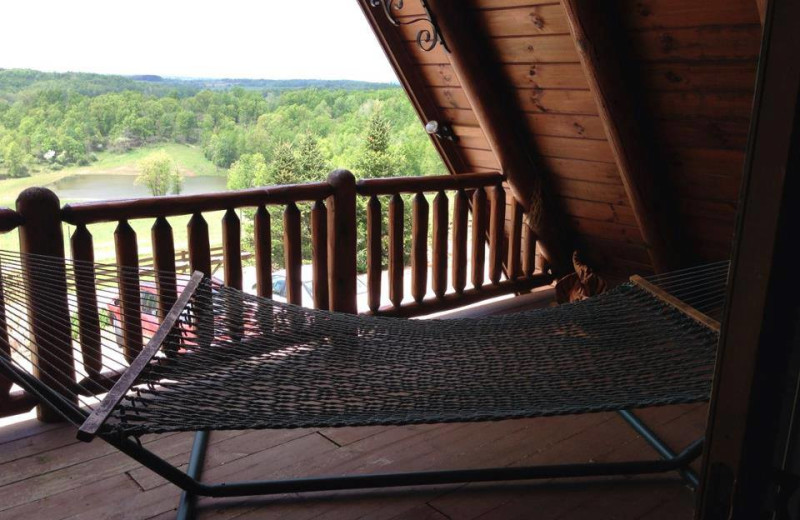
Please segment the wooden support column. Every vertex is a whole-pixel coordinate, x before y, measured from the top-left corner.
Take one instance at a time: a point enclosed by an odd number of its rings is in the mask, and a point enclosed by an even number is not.
[[[605,3],[580,0],[563,0],[563,5],[582,65],[585,74],[596,101],[600,118],[617,164],[622,182],[655,271],[662,272],[679,267],[682,262],[682,244],[679,238],[680,220],[672,202],[671,190],[666,181],[666,172],[658,158],[652,130],[641,101],[643,89],[639,87],[634,61],[629,55],[629,46],[623,37],[625,32],[619,21],[622,17]]]
[[[346,170],[336,170],[328,175],[328,181],[333,189],[333,195],[329,198],[327,223],[328,229],[328,267],[330,310],[338,312],[357,313],[356,274],[356,193],[355,178],[352,173]]]
[[[501,166],[502,171],[514,196],[529,215],[528,222],[539,237],[546,255],[558,270],[571,271],[570,257],[571,251],[569,230],[559,216],[552,197],[548,196],[542,169],[537,163],[532,151],[531,138],[515,96],[510,95],[510,86],[491,49],[491,45],[470,10],[465,8],[462,2],[451,0],[428,0],[428,6],[435,16],[442,34],[450,50],[448,58],[455,73],[486,137]]]
[[[78,399],[67,390],[75,382],[75,375],[67,288],[64,241],[60,215],[60,203],[58,197],[48,189],[35,187],[26,189],[17,198],[16,207],[23,220],[23,225],[19,229],[20,250],[22,254],[22,265],[30,313],[31,330],[35,341],[30,346],[34,376],[76,404]],[[37,410],[38,419],[47,422],[63,421],[61,414],[46,406],[40,405]],[[43,260],[36,256],[49,257]]]

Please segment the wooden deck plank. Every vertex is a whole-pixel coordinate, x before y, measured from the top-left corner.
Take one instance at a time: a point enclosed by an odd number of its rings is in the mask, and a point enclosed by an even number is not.
[[[292,477],[310,475],[549,463],[650,457],[652,452],[614,413],[486,423],[355,429],[340,436],[341,447],[322,434],[304,431],[300,437],[284,432],[214,433],[205,474],[209,480]],[[537,511],[544,518],[578,518],[585,511],[622,519],[655,516],[659,507],[691,512],[691,495],[676,478],[664,480],[650,477],[635,485],[614,482],[590,485],[584,482],[456,485],[429,488],[288,496],[251,500],[201,501],[203,518],[289,518],[293,519],[378,518],[524,518],[524,512]],[[85,453],[87,460],[69,466],[62,463],[76,460],[73,452],[61,456],[62,466],[48,472],[49,462],[38,459],[34,450],[25,458],[40,474],[0,487],[1,518],[56,518],[73,515],[79,518],[172,518],[180,491],[122,455],[101,451]],[[651,408],[640,412],[676,449],[703,429],[705,406]],[[147,442],[159,452],[179,464],[185,462],[192,436],[179,434]],[[33,435],[46,446],[56,446],[65,439],[65,432],[56,429]],[[52,449],[75,452],[94,446],[81,443]],[[1,473],[11,466],[0,463]]]

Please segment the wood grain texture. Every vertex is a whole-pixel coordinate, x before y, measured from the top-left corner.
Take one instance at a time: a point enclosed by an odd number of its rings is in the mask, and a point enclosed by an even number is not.
[[[241,226],[239,217],[234,209],[228,209],[225,213],[222,220],[223,261],[224,281],[225,285],[231,287],[242,290],[242,275],[241,244]]]
[[[208,225],[201,213],[194,213],[187,224],[187,234],[189,254],[190,268],[194,271],[199,271],[209,276],[211,275],[211,266],[210,249]]]
[[[612,25],[616,15],[609,13],[607,8],[574,0],[565,0],[563,3],[584,71],[597,102],[598,111],[617,165],[625,192],[650,255],[652,263],[657,272],[665,272],[680,266],[686,254],[681,240],[676,216],[672,210],[670,186],[666,185],[654,147],[650,121],[637,103],[641,90],[631,78],[631,58],[625,44]],[[623,92],[621,85],[627,86]]]
[[[404,279],[404,252],[403,248],[404,236],[404,202],[400,195],[396,194],[391,197],[388,207],[388,215],[389,265],[388,269],[389,281],[389,298],[393,305],[397,307],[401,304],[403,298],[404,288],[403,277]]]
[[[381,204],[377,196],[371,195],[367,207],[367,270],[368,304],[370,310],[375,311],[380,307],[381,293],[382,257]]]
[[[504,250],[503,245],[506,203],[505,202],[505,191],[501,184],[493,187],[490,202],[489,237],[489,278],[494,285],[499,284],[503,269],[503,254]]]
[[[271,217],[266,207],[262,205],[256,211],[254,218],[254,239],[256,282],[256,291],[259,296],[267,298],[271,298],[273,293],[272,284],[272,246]]]
[[[413,298],[417,302],[421,302],[427,291],[428,257],[428,234],[429,206],[424,193],[418,193],[413,197],[412,208],[412,226],[411,263],[412,271],[411,290]]]
[[[441,298],[445,295],[447,283],[447,268],[448,232],[449,206],[448,199],[444,191],[439,191],[434,199],[433,206],[433,228],[432,232],[433,240],[432,269],[432,288],[437,298]]]
[[[73,266],[75,278],[75,286],[77,305],[79,342],[84,365],[90,377],[96,377],[102,371],[101,333],[94,261],[94,253],[93,238],[85,225],[78,225],[71,238],[72,257],[75,262]],[[0,317],[0,329],[5,329],[5,316]],[[7,333],[3,330],[0,334],[0,341],[7,337]],[[3,389],[0,385],[0,396]]]
[[[286,277],[286,298],[287,302],[295,305],[302,305],[303,293],[302,266],[302,255],[301,214],[299,209],[296,204],[292,203],[286,206],[283,216],[284,230],[283,242],[284,248],[284,262]]]
[[[312,288],[314,307],[318,309],[329,310],[328,272],[327,249],[327,209],[323,201],[316,201],[313,206],[310,213],[311,227],[312,255]]]
[[[124,349],[125,357],[130,364],[142,349],[143,341],[141,318],[139,265],[138,246],[136,233],[127,220],[121,220],[116,228],[114,233],[116,256],[116,262],[119,269],[118,275],[119,295],[121,310]]]
[[[486,242],[488,227],[488,209],[486,193],[484,188],[479,188],[474,191],[472,199],[472,221],[471,250],[471,262],[472,272],[471,279],[473,287],[481,288],[484,282]]]

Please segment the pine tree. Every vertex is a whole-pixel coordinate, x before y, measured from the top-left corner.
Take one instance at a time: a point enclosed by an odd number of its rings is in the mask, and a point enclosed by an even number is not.
[[[298,163],[291,143],[285,142],[278,145],[272,162],[269,169],[269,184],[289,184],[301,182],[299,171]]]
[[[326,178],[329,168],[328,164],[320,149],[316,138],[310,133],[306,133],[300,139],[296,156],[298,173],[303,182],[310,182],[321,181]]]
[[[390,148],[390,125],[383,116],[379,107],[373,113],[370,118],[362,152],[358,158],[355,165],[356,172],[363,178],[378,178],[403,175],[400,166],[403,162],[401,157],[395,151]]]

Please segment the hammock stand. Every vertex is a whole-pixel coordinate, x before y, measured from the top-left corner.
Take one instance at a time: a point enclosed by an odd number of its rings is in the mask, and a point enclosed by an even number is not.
[[[198,294],[209,289],[208,279],[196,272],[190,278],[156,333],[117,381],[100,404],[89,413],[76,407],[65,395],[21,368],[0,352],[0,372],[61,414],[67,421],[80,426],[78,438],[87,442],[97,436],[183,490],[177,518],[193,518],[195,496],[228,497],[458,483],[580,477],[621,476],[678,471],[689,487],[696,488],[699,479],[689,465],[702,454],[703,439],[698,439],[676,454],[629,409],[634,407],[612,402],[583,411],[553,410],[519,413],[503,411],[485,416],[438,416],[409,414],[404,418],[361,420],[340,425],[401,424],[476,421],[614,410],[655,449],[661,458],[643,461],[567,464],[521,467],[507,467],[309,478],[210,484],[200,480],[211,427],[196,431],[188,468],[185,473],[143,447],[138,441],[139,431],[125,419],[126,399],[132,403],[142,395],[135,387],[149,371],[163,379],[164,374],[153,368],[169,342],[182,342],[179,328],[193,321],[185,318]],[[636,298],[643,298],[660,309],[658,314],[680,322],[679,327],[703,338],[703,345],[712,345],[707,359],[701,360],[701,365],[713,364],[713,349],[719,330],[719,323],[645,279],[634,277],[622,290],[636,292]],[[652,401],[640,397],[629,404],[642,406],[707,401],[711,373],[706,369],[699,388],[678,396]],[[555,308],[578,311],[587,303],[581,302]],[[556,312],[553,308],[518,314],[519,319],[539,313]],[[228,341],[246,341],[246,327]],[[401,320],[374,318],[379,326]],[[223,429],[239,429],[236,423],[223,425]],[[325,313],[319,316],[334,320],[337,314]],[[605,295],[588,300],[603,303]],[[174,431],[181,428],[168,427],[157,431]],[[259,423],[256,427],[276,427]],[[675,277],[685,285],[686,278]],[[233,293],[240,300],[244,295]],[[109,428],[116,421],[117,429]],[[134,434],[125,429],[134,427]],[[310,424],[322,419],[310,419]],[[157,393],[154,385],[150,389]]]

